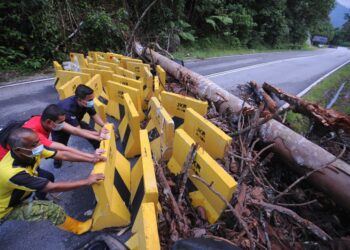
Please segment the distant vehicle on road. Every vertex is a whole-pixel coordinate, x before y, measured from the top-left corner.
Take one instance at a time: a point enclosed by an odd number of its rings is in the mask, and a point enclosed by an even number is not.
[[[328,43],[328,38],[327,36],[317,35],[313,35],[311,40],[312,44],[316,46],[325,45]]]

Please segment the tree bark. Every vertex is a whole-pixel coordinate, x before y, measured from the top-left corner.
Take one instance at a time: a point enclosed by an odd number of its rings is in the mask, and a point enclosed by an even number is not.
[[[312,170],[317,169],[334,160],[335,156],[275,120],[271,120],[260,126],[259,131],[259,135],[262,141],[266,143],[274,143],[273,150],[295,171],[302,175]],[[149,49],[145,49],[141,44],[136,42],[133,47],[137,55],[162,66],[168,73],[180,81],[180,83],[188,86],[197,95],[201,98],[214,102],[219,107],[219,111],[225,111],[227,108],[233,112],[239,112],[242,107],[243,101],[220,87],[210,80],[172,61],[156,52]],[[348,189],[350,185],[350,166],[343,161],[338,159],[328,167],[310,176],[309,180],[317,187],[326,193],[340,205],[350,210],[350,193]],[[246,104],[243,107],[252,109],[253,108]]]
[[[277,96],[278,98],[287,102],[291,105],[291,107],[295,112],[300,113],[314,119],[319,123],[326,127],[330,128],[341,129],[345,131],[346,133],[350,133],[350,116],[343,114],[332,109],[326,109],[322,107],[315,103],[310,102],[289,94],[280,89],[273,86],[267,83],[263,83],[263,88],[266,92],[271,93]]]

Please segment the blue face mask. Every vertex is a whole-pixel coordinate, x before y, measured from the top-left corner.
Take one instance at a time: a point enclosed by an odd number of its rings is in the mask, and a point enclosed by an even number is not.
[[[89,108],[95,107],[94,106],[94,101],[92,100],[88,101],[87,102],[86,107]]]
[[[18,147],[21,149],[22,149],[26,150],[31,151],[31,155],[24,154],[22,153],[24,155],[28,157],[35,158],[37,156],[41,155],[41,154],[44,149],[44,144],[43,146],[42,144],[38,146],[30,150],[31,149],[22,148]]]

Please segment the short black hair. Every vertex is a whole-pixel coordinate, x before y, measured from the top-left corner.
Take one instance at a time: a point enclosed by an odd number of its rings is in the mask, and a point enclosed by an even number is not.
[[[25,144],[23,138],[28,135],[35,133],[32,129],[28,128],[16,128],[11,131],[7,141],[11,149],[14,149],[20,147],[25,147]]]
[[[23,120],[19,121],[12,121],[8,122],[6,126],[0,129],[0,144],[3,148],[7,148],[8,142],[7,143],[8,138],[12,131],[13,130],[22,127],[23,125],[27,120]]]
[[[49,119],[49,120],[56,121],[58,120],[60,116],[65,115],[65,111],[62,108],[55,104],[49,104],[44,110],[41,117],[41,121],[45,121]]]
[[[80,85],[76,88],[75,93],[75,97],[79,99],[85,99],[86,97],[87,96],[93,94],[93,89],[92,89],[89,87],[85,85]]]

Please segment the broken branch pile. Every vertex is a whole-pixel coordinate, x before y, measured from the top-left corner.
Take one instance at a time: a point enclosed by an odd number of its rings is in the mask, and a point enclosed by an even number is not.
[[[168,90],[207,100],[211,103],[206,118],[233,137],[232,145],[227,150],[224,161],[218,161],[220,165],[238,181],[238,189],[231,200],[225,200],[211,185],[197,176],[191,176],[202,182],[227,204],[227,209],[215,224],[208,224],[204,210],[200,207],[193,209],[186,190],[175,184],[186,182],[189,173],[184,165],[182,176],[176,177],[169,172],[163,161],[156,164],[162,210],[158,226],[162,247],[166,249],[179,239],[210,237],[217,239],[228,240],[237,246],[247,249],[295,249],[309,247],[320,247],[339,246],[348,240],[345,237],[350,235],[349,218],[348,212],[339,208],[332,200],[335,200],[350,208],[349,192],[345,190],[349,183],[348,165],[339,160],[346,148],[338,156],[334,156],[277,122],[282,120],[284,111],[278,111],[277,106],[271,97],[254,83],[249,84],[252,92],[242,101],[199,76],[179,65],[171,65],[161,56],[150,50],[138,49],[138,55],[160,64],[181,83],[167,84]],[[333,196],[329,197],[324,192],[320,192],[304,180],[311,180],[321,189],[327,191]],[[255,99],[256,109],[247,103],[249,98]],[[296,171],[292,172],[284,167],[286,162]],[[191,154],[186,161],[191,162]]]

